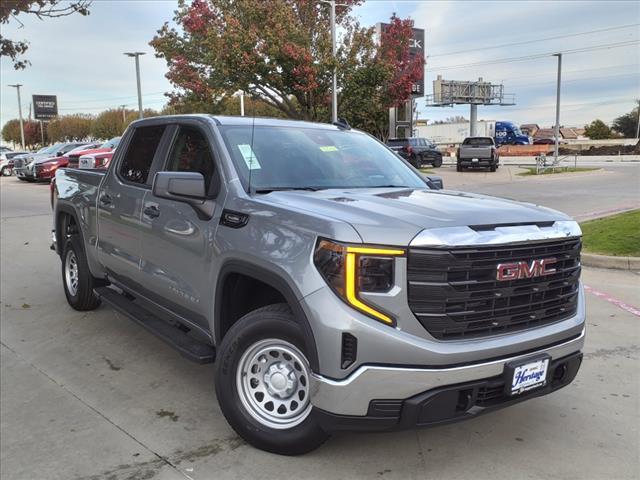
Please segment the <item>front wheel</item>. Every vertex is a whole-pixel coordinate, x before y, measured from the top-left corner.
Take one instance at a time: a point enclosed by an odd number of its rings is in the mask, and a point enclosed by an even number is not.
[[[463,171],[463,167],[461,165],[457,165],[456,167],[456,171],[458,172],[462,172]]]
[[[311,370],[304,351],[304,337],[287,304],[275,304],[255,310],[237,321],[226,334],[220,347],[215,376],[216,392],[220,406],[228,422],[240,436],[255,447],[274,453],[286,455],[296,455],[306,453],[319,447],[328,437],[312,415],[313,408],[310,401],[310,380]]]
[[[12,171],[11,168],[5,166],[5,167],[2,168],[1,175],[4,176],[10,176],[12,175]]]
[[[432,163],[433,167],[437,168],[441,167],[443,162],[442,157],[436,157]]]

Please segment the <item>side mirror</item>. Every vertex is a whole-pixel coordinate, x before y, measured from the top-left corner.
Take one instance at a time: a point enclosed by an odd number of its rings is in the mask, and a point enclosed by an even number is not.
[[[439,190],[444,188],[443,178],[440,176],[436,176],[430,175],[428,176],[424,176],[424,177],[427,182],[427,183],[431,188]]]
[[[159,172],[155,175],[152,187],[153,196],[178,201],[191,204],[199,204],[203,202],[206,196],[205,189],[205,182],[202,174],[195,172]]]
[[[152,194],[157,197],[184,203],[191,205],[202,218],[210,219],[213,215],[213,211],[215,207],[215,202],[207,197],[204,177],[201,173],[193,172],[156,172],[152,186]]]

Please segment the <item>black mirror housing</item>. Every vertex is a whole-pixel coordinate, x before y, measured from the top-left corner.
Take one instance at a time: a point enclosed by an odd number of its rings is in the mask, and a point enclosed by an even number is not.
[[[152,186],[152,192],[155,197],[186,203],[192,206],[201,218],[206,219],[212,218],[215,205],[215,201],[207,196],[204,177],[201,173],[195,172],[169,172],[165,171],[156,173]]]
[[[202,174],[195,172],[159,172],[155,175],[152,187],[153,195],[157,197],[192,204],[200,204],[206,199],[205,182]]]
[[[440,190],[444,188],[443,178],[440,176],[436,176],[430,175],[424,177],[430,187],[434,189]]]

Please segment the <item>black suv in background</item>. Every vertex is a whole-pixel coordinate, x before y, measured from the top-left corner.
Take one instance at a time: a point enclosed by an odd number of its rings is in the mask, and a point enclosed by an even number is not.
[[[387,146],[402,157],[410,162],[415,168],[420,168],[425,164],[430,164],[434,167],[440,167],[442,164],[442,154],[430,140],[425,138],[417,138],[392,138],[387,141]]]

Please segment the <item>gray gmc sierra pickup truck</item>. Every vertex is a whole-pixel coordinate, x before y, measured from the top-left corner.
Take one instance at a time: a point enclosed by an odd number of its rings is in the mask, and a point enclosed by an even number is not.
[[[465,419],[556,390],[571,383],[580,367],[585,334],[585,302],[580,280],[581,231],[577,223],[559,212],[529,204],[439,189],[379,141],[342,123],[331,125],[292,121],[195,115],[150,118],[134,122],[127,130],[107,171],[62,169],[57,172],[53,244],[62,261],[62,282],[69,305],[78,310],[96,309],[101,300],[166,341],[190,359],[204,363],[216,360],[215,386],[219,404],[227,420],[239,435],[258,448],[282,454],[301,454],[317,447],[333,432],[344,430],[386,430],[427,426]]]

